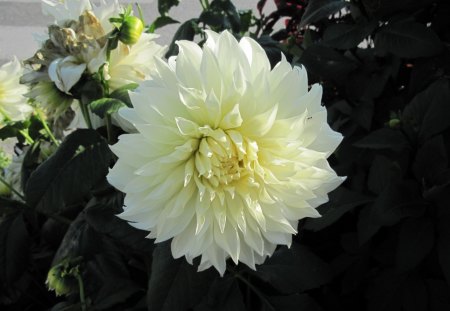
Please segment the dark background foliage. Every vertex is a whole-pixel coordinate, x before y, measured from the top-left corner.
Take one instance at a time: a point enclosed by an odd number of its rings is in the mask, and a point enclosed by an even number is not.
[[[349,177],[342,186],[330,194],[330,202],[318,208],[323,218],[301,221],[291,249],[281,247],[256,271],[230,264],[223,278],[212,269],[199,273],[183,259],[172,260],[169,243],[154,245],[152,240],[144,239],[146,233],[134,229],[113,215],[120,213],[123,196],[108,185],[105,179],[106,172],[114,160],[100,131],[80,130],[70,135],[52,157],[40,164],[38,144],[29,150],[24,165],[23,181],[26,204],[0,197],[0,304],[4,310],[80,310],[79,288],[67,296],[57,297],[44,284],[49,268],[64,258],[83,258],[80,266],[88,310],[235,310],[298,310],[441,311],[450,310],[450,174],[449,165],[450,143],[450,2],[443,0],[328,0],[290,1],[276,0],[277,10],[267,16],[261,13],[266,1],[258,2],[259,16],[253,16],[251,11],[237,11],[230,0],[215,0],[210,3],[203,1],[204,9],[200,15],[180,25],[174,39],[205,40],[203,29],[231,29],[238,38],[248,32],[264,47],[273,65],[283,52],[290,61],[307,67],[310,83],[320,82],[324,88],[323,102],[327,105],[331,127],[344,134],[345,139],[330,160],[338,174]],[[174,22],[169,16],[170,8],[178,4],[177,0],[159,0],[161,17],[151,25],[150,31]],[[281,19],[285,24],[282,30],[274,31],[274,24]],[[178,53],[173,43],[167,56]]]

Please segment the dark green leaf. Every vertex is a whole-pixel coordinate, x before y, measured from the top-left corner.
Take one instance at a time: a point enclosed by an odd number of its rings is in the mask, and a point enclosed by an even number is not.
[[[422,202],[421,198],[419,185],[412,181],[406,180],[397,182],[392,179],[377,198],[373,206],[371,221],[384,226],[390,226],[395,224],[402,219],[409,217],[419,217],[424,213],[426,206],[424,202]]]
[[[0,221],[0,279],[3,284],[11,285],[24,273],[29,261],[29,246],[30,240],[23,217],[22,213],[15,213],[4,217]]]
[[[426,283],[427,287],[427,290],[429,294],[429,311],[435,311],[450,310],[450,298],[449,294],[450,288],[444,281],[436,279],[428,279]]]
[[[124,103],[129,107],[133,107],[129,96],[129,91],[132,91],[136,89],[139,85],[136,83],[131,83],[126,85],[125,85],[115,90],[111,93],[109,97],[112,98],[120,100]]]
[[[167,25],[172,24],[180,23],[180,22],[168,16],[159,16],[150,26],[148,31],[149,33],[153,33],[155,30],[163,27]]]
[[[429,181],[433,180],[448,168],[448,157],[446,149],[445,143],[442,136],[440,135],[427,140],[417,153],[413,166],[413,171],[415,176],[417,180],[421,180]]]
[[[442,51],[443,47],[438,36],[429,28],[424,25],[414,22],[406,21],[408,22],[390,23],[381,29],[375,36],[375,47],[380,51],[388,51],[398,56],[407,58],[428,57],[438,54]]]
[[[178,40],[188,40],[192,41],[193,40],[196,33],[194,24],[195,25],[199,24],[198,23],[198,19],[194,18],[187,21],[182,24],[178,29],[175,34],[169,47],[168,51],[165,56],[167,58],[174,55],[178,54],[178,47],[175,42]]]
[[[33,172],[28,180],[24,192],[29,205],[47,213],[54,213],[58,211],[63,211],[68,203],[73,203],[83,198],[99,181],[103,179],[108,171],[111,158],[111,153],[105,140],[95,130],[82,129],[74,132],[67,137],[56,152]]]
[[[179,0],[158,0],[158,10],[161,16],[163,16],[167,14],[171,8],[178,5],[179,4]]]
[[[434,244],[434,225],[430,218],[424,217],[426,218],[410,219],[406,220],[402,225],[399,234],[396,258],[397,268],[400,270],[409,270],[417,266],[428,254],[431,250]]]
[[[201,304],[195,308],[195,311],[227,311],[231,310],[238,311],[243,311],[247,310],[244,301],[241,291],[239,287],[239,282],[236,278],[232,277],[226,277],[222,278],[216,278],[212,284],[209,291],[208,296],[204,298]]]
[[[276,311],[290,311],[294,310],[309,311],[319,311],[323,309],[317,304],[315,300],[311,298],[308,294],[295,294],[288,296],[275,296],[269,298],[269,302],[272,304]]]
[[[324,33],[323,40],[324,44],[335,48],[342,49],[350,49],[356,47],[360,43],[374,31],[378,24],[375,20],[371,22],[363,25],[357,24],[333,24],[326,28]]]
[[[377,222],[373,221],[374,206],[367,206],[363,207],[359,215],[357,226],[358,230],[358,240],[360,245],[363,245],[371,239],[374,235],[378,233],[378,232],[382,226]]]
[[[262,265],[258,269],[257,275],[283,293],[288,294],[315,288],[327,283],[331,280],[332,274],[330,267],[320,258],[303,246],[293,243],[290,249],[283,247],[278,250]]]
[[[450,102],[450,88],[448,80],[441,79],[430,85],[427,89],[415,96],[409,105],[405,109],[403,113],[403,120],[419,132],[419,138],[421,142],[441,132],[450,127],[450,105],[447,104]]]
[[[356,207],[371,201],[371,199],[359,193],[348,190],[342,187],[341,187],[329,194],[329,202],[319,207],[318,209],[322,217],[318,218],[307,218],[304,224],[303,229],[314,231],[318,231],[323,229],[331,225],[337,221],[346,213],[352,210]]]
[[[320,77],[332,79],[338,82],[343,82],[345,76],[358,67],[356,62],[333,49],[328,47],[314,44],[307,48],[303,53],[299,61],[312,73]]]
[[[405,149],[408,145],[406,139],[402,133],[398,131],[388,128],[383,128],[372,132],[368,135],[354,144],[354,146],[361,148],[373,149],[377,150],[382,149],[387,149],[395,151],[401,151]]]
[[[446,281],[448,286],[450,287],[450,215],[445,215],[440,217],[437,230],[438,230],[437,245],[438,256],[440,264]]]
[[[348,5],[348,3],[342,0],[310,0],[303,15],[299,26],[302,27],[306,26],[308,24],[320,21],[321,20],[327,18],[331,15],[337,12]]]
[[[112,98],[103,98],[94,101],[90,103],[90,107],[92,112],[101,118],[103,118],[107,115],[110,115],[118,111],[122,108],[127,106],[125,103],[118,99]]]
[[[401,170],[399,164],[384,156],[377,155],[373,161],[369,171],[368,182],[368,186],[369,190],[376,194],[380,194],[389,183],[390,181],[394,180],[398,180],[401,176]]]
[[[148,310],[175,311],[184,311],[192,307],[196,306],[207,292],[212,281],[218,274],[211,269],[201,272],[197,272],[195,267],[187,263],[184,258],[176,260],[173,259],[170,248],[170,242],[158,245],[155,249],[153,254],[152,271],[149,282],[147,297]]]
[[[226,17],[221,12],[215,11],[203,11],[200,16],[198,20],[203,23],[213,28],[225,29],[230,27],[231,26],[227,24],[228,21]]]
[[[428,295],[426,285],[422,279],[418,277],[410,277],[405,283],[403,287],[403,300],[402,304],[405,311],[428,311]]]
[[[114,191],[112,194],[98,198],[93,198],[86,207],[86,220],[92,228],[98,232],[106,235],[121,243],[123,248],[130,249],[136,252],[150,254],[153,249],[153,241],[145,238],[149,233],[145,231],[136,229],[131,226],[125,221],[115,216],[122,211],[123,201],[123,195]]]

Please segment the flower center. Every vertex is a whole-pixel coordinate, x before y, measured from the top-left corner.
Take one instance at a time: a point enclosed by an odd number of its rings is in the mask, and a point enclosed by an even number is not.
[[[200,139],[199,148],[195,154],[195,167],[199,178],[203,185],[210,190],[216,190],[227,186],[247,175],[251,174],[251,162],[256,159],[257,147],[256,143],[252,143],[242,136],[238,131],[232,130],[223,131],[222,129],[212,129],[208,126],[200,129],[204,136]]]

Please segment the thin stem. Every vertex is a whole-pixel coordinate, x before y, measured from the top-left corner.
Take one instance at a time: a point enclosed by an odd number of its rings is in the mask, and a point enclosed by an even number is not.
[[[144,17],[142,9],[139,3],[135,3],[136,6],[138,11],[139,17],[143,24],[145,25]]]
[[[89,109],[88,109],[87,105],[85,105],[84,101],[81,99],[79,103],[80,105],[81,110],[85,121],[89,129],[93,129],[89,113]]]
[[[52,141],[56,146],[59,146],[60,144],[55,137],[48,126],[47,122],[44,119],[42,115],[42,111],[39,109],[37,109],[37,116],[42,125],[43,125],[44,129]]]
[[[25,202],[25,197],[10,184],[0,175],[0,181],[5,185],[15,194],[22,200]]]
[[[112,130],[112,124],[111,115],[107,113],[105,117],[106,121],[107,135],[108,143],[111,144],[113,143],[112,139],[113,135]]]
[[[209,1],[207,0],[200,0],[200,3],[203,9],[204,10],[210,9],[209,8]]]
[[[32,145],[34,142],[34,140],[28,135],[27,131],[23,130],[19,130],[19,132],[25,139],[28,144]],[[8,114],[0,107],[0,112],[3,116],[5,120],[6,121],[8,122],[12,121]]]
[[[22,129],[23,130],[19,130],[19,133],[24,137],[26,142],[31,145],[35,142],[34,141],[29,135],[27,131]]]
[[[86,311],[87,309],[86,307],[85,294],[83,281],[79,273],[77,273],[76,277],[78,281],[80,297],[81,307],[82,311]]]

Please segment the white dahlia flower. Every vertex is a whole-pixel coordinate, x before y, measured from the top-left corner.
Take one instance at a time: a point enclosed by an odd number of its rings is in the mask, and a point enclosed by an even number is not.
[[[291,66],[284,58],[272,71],[264,50],[252,39],[245,37],[238,42],[228,31],[218,34],[210,31],[203,49],[191,42],[179,41],[180,54],[166,63],[160,60],[156,61],[156,73],[131,94],[133,109],[121,109],[120,114],[136,126],[138,133],[122,135],[118,143],[111,147],[119,159],[108,175],[109,182],[125,193],[124,212],[118,216],[137,228],[150,231],[148,238],[155,238],[157,243],[173,238],[171,244],[172,254],[176,259],[184,255],[191,264],[194,257],[201,256],[200,271],[213,265],[223,276],[227,258],[231,257],[235,263],[242,262],[253,269],[273,253],[278,244],[291,245],[292,235],[297,233],[298,220],[307,217],[319,217],[316,207],[328,200],[327,193],[337,187],[343,180],[330,167],[326,159],[340,143],[342,136],[330,129],[326,121],[327,111],[321,104],[322,88],[314,84],[309,91],[305,68]]]
[[[5,64],[0,67],[0,129],[6,120],[19,121],[26,119],[33,109],[27,102],[27,98],[23,96],[29,89],[24,85],[20,84],[20,78],[23,73],[23,68],[16,57],[12,61]]]

